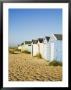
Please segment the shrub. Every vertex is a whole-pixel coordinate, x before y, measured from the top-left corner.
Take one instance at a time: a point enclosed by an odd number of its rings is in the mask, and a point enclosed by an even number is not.
[[[9,53],[13,54],[17,54],[21,52],[20,50],[14,49],[9,49]]]
[[[21,52],[21,49],[15,49],[15,51],[17,51]]]
[[[9,50],[9,53],[14,54],[14,50]]]
[[[42,58],[42,57],[40,53],[39,53],[34,57]]]
[[[54,60],[48,63],[50,64],[48,65],[53,66],[62,66],[62,62],[61,62]]]
[[[25,50],[21,52],[24,53],[31,54],[29,53],[32,53],[26,50]]]

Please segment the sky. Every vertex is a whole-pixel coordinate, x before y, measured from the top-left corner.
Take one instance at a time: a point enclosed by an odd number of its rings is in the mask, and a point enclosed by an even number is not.
[[[15,46],[22,43],[23,42],[27,40],[37,39],[38,38],[42,38],[46,36],[49,36],[54,33],[60,34],[59,33],[61,34],[62,32],[62,9],[9,9],[9,19],[8,24],[9,28],[8,33],[9,42],[9,46]]]

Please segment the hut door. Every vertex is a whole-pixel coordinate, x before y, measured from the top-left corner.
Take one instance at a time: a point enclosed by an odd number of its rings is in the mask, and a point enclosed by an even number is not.
[[[44,47],[43,58],[47,60],[47,44],[44,44]]]
[[[54,60],[54,43],[51,43],[51,60]]]
[[[33,57],[33,44],[32,46],[32,52],[31,53]]]

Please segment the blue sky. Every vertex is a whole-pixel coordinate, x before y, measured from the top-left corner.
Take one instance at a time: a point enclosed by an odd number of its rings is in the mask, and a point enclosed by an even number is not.
[[[9,46],[13,46],[21,43],[26,40],[30,40],[39,38],[40,37],[50,36],[52,33],[62,33],[62,9],[9,9],[9,25],[8,23],[9,27],[8,33],[9,37]]]

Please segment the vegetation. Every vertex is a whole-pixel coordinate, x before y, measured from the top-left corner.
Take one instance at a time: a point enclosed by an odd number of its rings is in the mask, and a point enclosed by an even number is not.
[[[17,49],[17,47],[13,46],[15,47],[9,47],[9,49]]]
[[[25,50],[23,51],[21,52],[23,53],[30,54],[32,53],[26,50]]]
[[[61,62],[54,60],[50,62],[49,61],[49,66],[62,66],[62,62]]]
[[[41,54],[39,52],[36,56],[36,57],[41,58],[42,58]]]
[[[9,53],[14,54],[14,49],[9,49]]]
[[[22,51],[20,50],[16,47],[12,47],[10,48],[9,49],[9,53],[13,54],[17,54]]]
[[[21,52],[21,49],[16,48],[15,51],[17,51]]]

